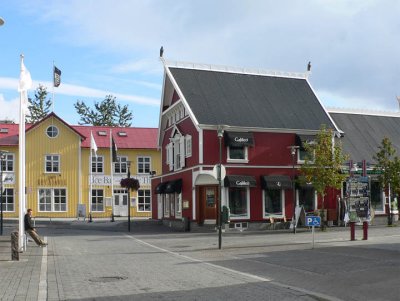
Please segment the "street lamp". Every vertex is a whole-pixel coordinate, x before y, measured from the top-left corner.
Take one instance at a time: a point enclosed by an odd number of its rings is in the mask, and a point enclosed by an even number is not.
[[[1,206],[0,213],[0,235],[3,235],[3,163],[5,158],[5,154],[9,152],[7,151],[0,151],[0,178],[1,176],[0,183],[0,208]]]
[[[218,214],[218,229],[219,233],[218,246],[220,250],[222,246],[222,194],[221,172],[222,158],[222,139],[224,131],[222,127],[218,125],[217,133],[219,141],[219,158],[218,173],[219,193]]]
[[[130,188],[128,187],[128,217],[128,231],[130,232],[131,227],[130,214]],[[131,176],[130,171],[131,161],[127,161],[127,166],[128,170],[127,173],[127,177],[129,180]]]
[[[291,150],[290,151],[292,158],[292,182],[293,200],[293,232],[295,235],[296,231],[296,200],[295,181],[295,160],[296,152],[299,147],[299,146],[292,145],[292,146],[287,147]]]

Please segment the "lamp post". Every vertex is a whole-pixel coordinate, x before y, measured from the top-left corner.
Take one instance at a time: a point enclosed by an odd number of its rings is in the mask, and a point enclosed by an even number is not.
[[[128,190],[128,230],[130,233],[131,228],[130,213],[130,188],[126,189]],[[129,180],[130,178],[130,169],[131,161],[127,161],[127,169],[128,167],[127,176]]]
[[[0,205],[1,209],[0,210],[0,235],[3,235],[3,163],[5,158],[5,154],[9,152],[7,151],[0,151],[0,175],[1,179],[0,186]]]
[[[296,200],[295,181],[295,162],[296,150],[300,147],[298,146],[293,145],[288,147],[290,150],[290,151],[292,158],[292,182],[293,200],[293,232],[295,235],[296,231]]]
[[[222,127],[219,126],[217,132],[218,137],[219,141],[219,156],[218,175],[219,191],[218,216],[218,232],[219,230],[218,239],[218,246],[220,250],[222,247],[222,185],[221,180],[222,182],[221,175],[222,155],[222,139],[224,131]]]

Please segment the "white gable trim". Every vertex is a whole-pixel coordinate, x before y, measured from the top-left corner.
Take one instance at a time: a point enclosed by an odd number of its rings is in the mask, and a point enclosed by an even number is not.
[[[161,59],[164,65],[165,72],[167,75],[180,98],[180,99],[184,105],[197,130],[199,130],[198,125],[199,124],[197,119],[194,114],[184,96],[171,72],[164,59],[163,58]],[[163,102],[161,105],[161,109],[162,111]]]

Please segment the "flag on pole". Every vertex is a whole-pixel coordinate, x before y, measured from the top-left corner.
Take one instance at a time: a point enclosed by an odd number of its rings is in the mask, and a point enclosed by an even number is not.
[[[97,157],[97,149],[98,149],[92,133],[91,131],[91,141],[90,148],[91,146],[91,151],[94,151],[95,156]]]
[[[20,79],[19,84],[18,91],[21,92],[29,90],[32,86],[32,81],[30,73],[26,67],[25,66],[22,57],[21,62]]]
[[[118,150],[115,142],[112,136],[112,160],[113,162],[117,162],[117,150]]]
[[[29,113],[29,108],[28,110],[29,104],[27,94],[27,90],[31,89],[32,85],[32,81],[30,73],[26,67],[25,66],[23,60],[23,56],[21,56],[21,64],[20,77],[18,89],[21,95],[20,99],[20,103],[23,115]]]
[[[55,66],[54,67],[53,77],[54,87],[59,87],[61,82],[61,70],[59,69]]]

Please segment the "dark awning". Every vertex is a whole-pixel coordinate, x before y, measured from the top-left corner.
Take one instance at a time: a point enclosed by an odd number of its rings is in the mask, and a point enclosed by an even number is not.
[[[224,133],[224,137],[225,145],[230,146],[252,146],[254,145],[254,141],[253,134],[248,132],[231,132],[225,131]]]
[[[168,183],[169,182],[162,182],[158,184],[155,189],[155,193],[158,194],[163,194]]]
[[[313,189],[314,187],[312,183],[306,182],[304,176],[296,176],[296,187],[300,189]]]
[[[256,180],[253,176],[241,175],[228,175],[230,176],[226,176],[224,180],[224,185],[230,187],[256,187]]]
[[[263,189],[291,189],[292,187],[292,182],[289,176],[283,175],[269,175],[267,176],[261,176],[261,185]]]
[[[315,141],[316,140],[316,136],[314,135],[296,135],[296,145],[303,149],[304,149],[304,144],[306,143],[310,143]]]
[[[182,179],[177,179],[179,180],[175,180],[168,182],[168,183],[165,188],[165,193],[181,193],[182,189]]]

